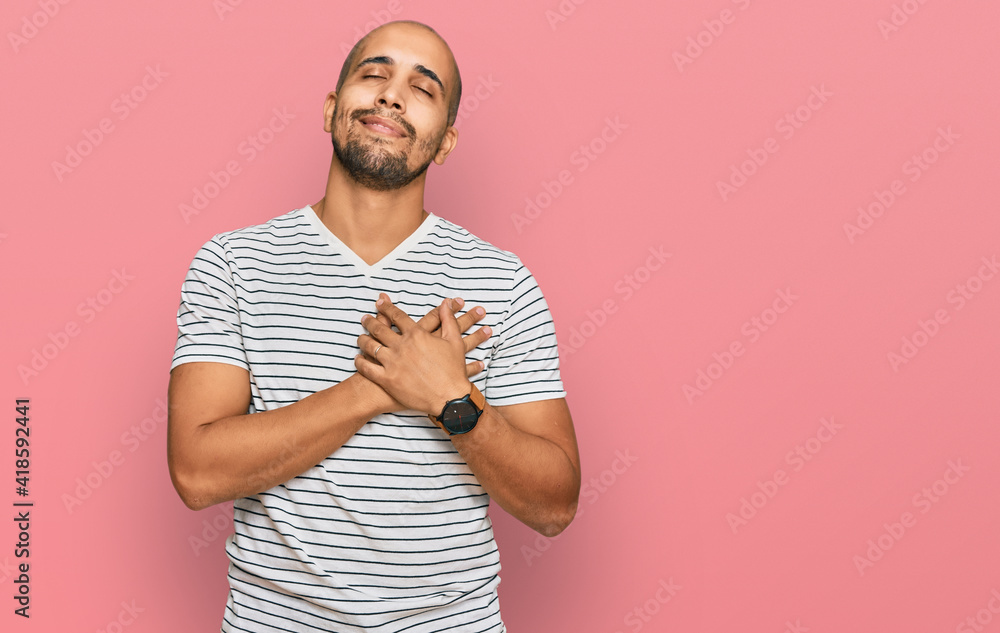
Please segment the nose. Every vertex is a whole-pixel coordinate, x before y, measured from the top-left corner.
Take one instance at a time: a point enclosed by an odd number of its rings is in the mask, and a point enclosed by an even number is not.
[[[405,102],[402,96],[402,89],[396,81],[385,81],[382,88],[376,96],[375,104],[381,108],[393,110],[401,114],[405,112]]]

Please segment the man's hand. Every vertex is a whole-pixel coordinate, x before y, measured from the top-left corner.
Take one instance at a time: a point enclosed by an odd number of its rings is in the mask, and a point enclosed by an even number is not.
[[[436,336],[414,321],[404,312],[393,304],[383,292],[376,304],[379,318],[367,315],[361,320],[369,334],[362,334],[357,341],[364,354],[355,357],[355,365],[360,374],[380,387],[397,402],[408,408],[437,416],[448,400],[463,396],[471,390],[468,371],[464,363],[465,353],[477,345],[469,346],[468,338],[490,335],[484,327],[463,339],[459,323],[445,299],[436,309],[437,319],[440,323],[440,335]],[[382,315],[389,320],[389,325],[381,319]],[[395,325],[399,332],[394,331],[390,325]]]
[[[356,360],[356,366],[359,370],[355,377],[371,387],[373,401],[380,413],[389,413],[412,408],[396,400],[380,386],[365,376]],[[482,307],[477,307],[455,318],[453,314],[465,304],[461,298],[445,300],[444,305],[448,306],[447,313],[456,324],[460,336],[486,315]],[[441,319],[442,306],[438,306],[430,311],[415,324],[424,331],[439,338],[442,334]],[[375,340],[370,335],[362,335],[358,340],[359,348],[366,352],[363,359],[376,366],[382,366],[372,354],[382,345],[378,352],[380,358],[385,349],[384,344],[377,341],[369,346],[366,341]],[[463,356],[480,345],[492,335],[491,329],[487,326],[463,337],[464,351]],[[483,362],[475,361],[466,364],[466,378],[470,378],[483,371]],[[385,312],[380,311],[375,320],[390,332],[393,323]],[[406,316],[403,312],[393,305],[393,309]]]

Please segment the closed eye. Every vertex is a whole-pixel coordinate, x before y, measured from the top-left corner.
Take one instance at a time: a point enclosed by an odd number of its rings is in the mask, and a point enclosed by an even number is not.
[[[431,97],[433,96],[432,93],[425,89],[418,86],[413,86],[418,90],[419,90],[427,95]]]

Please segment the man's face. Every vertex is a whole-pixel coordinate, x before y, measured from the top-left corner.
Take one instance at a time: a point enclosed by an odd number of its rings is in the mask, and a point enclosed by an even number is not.
[[[442,164],[454,143],[442,148],[444,137],[455,129],[447,127],[449,98],[455,81],[451,56],[445,45],[431,32],[413,25],[395,24],[384,27],[373,33],[360,51],[337,96],[332,115],[331,133],[335,154],[350,177],[367,188],[384,191],[402,188],[424,173],[432,160]]]

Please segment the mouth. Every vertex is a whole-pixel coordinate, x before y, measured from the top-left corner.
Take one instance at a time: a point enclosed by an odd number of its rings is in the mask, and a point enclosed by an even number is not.
[[[373,132],[385,135],[399,137],[406,137],[406,133],[398,124],[391,120],[381,117],[372,115],[363,117],[358,120],[366,128]]]

